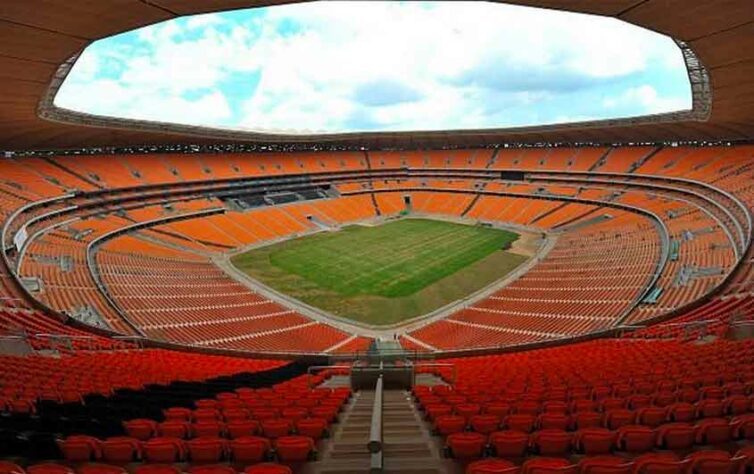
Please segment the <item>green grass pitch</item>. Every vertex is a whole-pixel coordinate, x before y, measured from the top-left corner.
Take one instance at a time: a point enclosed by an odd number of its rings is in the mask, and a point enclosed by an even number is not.
[[[324,232],[253,250],[233,258],[234,265],[254,278],[281,292],[337,315],[372,324],[390,324],[423,314],[463,297],[497,280],[525,261],[526,257],[502,251],[518,238],[518,234],[498,229],[422,219],[405,219],[376,226],[350,226],[333,233]]]

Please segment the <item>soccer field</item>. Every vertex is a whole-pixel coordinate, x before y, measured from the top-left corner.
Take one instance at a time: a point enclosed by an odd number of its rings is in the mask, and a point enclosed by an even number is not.
[[[281,292],[337,315],[372,324],[390,324],[428,312],[465,296],[499,279],[527,259],[503,250],[518,238],[517,234],[497,229],[422,219],[405,219],[373,227],[361,226],[346,227],[338,232],[324,232],[253,250],[233,259],[234,265],[254,278]]]

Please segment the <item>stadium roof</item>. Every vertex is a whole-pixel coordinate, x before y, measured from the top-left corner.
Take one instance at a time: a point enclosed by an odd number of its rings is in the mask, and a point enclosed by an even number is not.
[[[65,0],[3,0],[0,4],[0,149],[13,150],[78,148],[108,146],[236,143],[241,142],[321,144],[382,148],[470,146],[507,142],[525,143],[588,142],[612,143],[710,140],[746,140],[754,137],[754,10],[750,0],[514,0],[503,2],[612,16],[670,36],[688,47],[685,52],[694,94],[694,109],[690,112],[571,124],[482,130],[402,132],[368,132],[319,135],[275,135],[97,117],[55,108],[52,104],[54,95],[77,55],[92,41],[153,23],[184,15],[292,2],[284,0]]]

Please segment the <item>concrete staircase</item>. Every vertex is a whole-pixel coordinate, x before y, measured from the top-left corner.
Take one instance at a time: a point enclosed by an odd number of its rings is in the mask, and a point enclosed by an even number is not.
[[[463,472],[455,462],[443,458],[441,445],[439,438],[431,436],[429,427],[417,411],[408,392],[401,390],[385,390],[383,398],[383,444],[384,466],[383,473],[406,474],[455,474]],[[363,391],[355,394],[355,397],[341,416],[341,421],[337,424],[331,438],[321,449],[319,461],[306,465],[305,474],[351,474],[370,473],[370,457],[366,447],[369,435],[374,395],[374,391]]]

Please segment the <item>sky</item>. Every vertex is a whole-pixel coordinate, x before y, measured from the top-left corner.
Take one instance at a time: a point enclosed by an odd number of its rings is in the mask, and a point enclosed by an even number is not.
[[[97,41],[84,50],[55,99],[55,106],[106,116],[238,129],[283,132],[320,132],[430,130],[526,126],[632,116],[691,109],[691,92],[681,52],[670,38],[611,18],[480,2],[347,2],[329,1],[260,8],[179,18]]]

